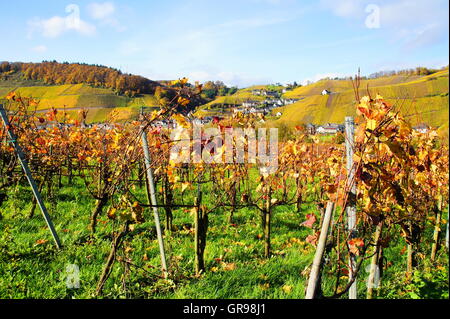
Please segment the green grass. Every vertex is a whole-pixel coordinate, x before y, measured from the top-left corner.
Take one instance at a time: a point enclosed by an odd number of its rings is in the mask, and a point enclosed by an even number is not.
[[[263,241],[257,238],[262,234],[259,213],[253,209],[247,208],[238,210],[235,215],[235,227],[226,222],[228,212],[223,208],[211,213],[205,256],[207,272],[198,277],[194,276],[194,238],[191,230],[193,217],[183,209],[174,210],[174,224],[178,230],[165,237],[166,245],[176,277],[175,283],[155,278],[160,266],[159,253],[151,211],[147,210],[145,214],[147,222],[137,226],[125,242],[129,257],[134,264],[147,270],[132,268],[124,289],[122,279],[123,267],[117,262],[104,290],[104,297],[110,298],[303,298],[308,278],[306,270],[310,265],[314,255],[314,247],[303,240],[313,231],[300,225],[307,213],[318,213],[312,202],[305,202],[300,213],[290,206],[278,206],[273,214],[272,243],[273,257],[267,260],[263,256]],[[56,191],[54,205],[48,197],[44,187],[43,194],[64,247],[56,252],[47,228],[38,210],[33,218],[28,218],[32,195],[26,183],[8,192],[9,199],[0,209],[0,298],[92,298],[111,245],[110,235],[112,228],[118,229],[119,225],[108,220],[104,213],[100,218],[97,233],[92,238],[88,229],[90,215],[94,201],[85,191],[83,183],[76,178],[70,186],[63,178],[63,187]],[[400,253],[405,246],[404,238],[392,238],[391,247],[385,249],[385,255],[390,264],[383,275],[383,287],[380,291],[380,298],[413,298],[403,282],[407,255]],[[65,282],[65,269],[67,264],[76,264],[80,267],[81,289],[67,289]],[[324,269],[323,289],[330,296],[334,285],[335,269],[333,264],[327,264]],[[449,286],[439,277],[434,286],[425,292],[440,296]],[[439,254],[439,263],[443,268],[442,272],[448,274],[448,255],[441,250]],[[365,297],[364,271],[357,287],[361,297]],[[191,190],[183,196],[183,203],[191,203],[195,192]],[[145,191],[137,186],[134,192],[140,200],[145,201]],[[214,196],[206,195],[205,204],[211,207]],[[236,266],[231,270],[224,269],[220,262]],[[428,275],[426,265],[421,267],[420,276]],[[49,240],[43,244],[36,244],[41,239]],[[209,194],[210,185],[206,185],[205,194]],[[423,253],[428,254],[427,247],[424,243]],[[176,194],[177,201],[181,200],[181,194]],[[431,235],[427,234],[428,242]]]

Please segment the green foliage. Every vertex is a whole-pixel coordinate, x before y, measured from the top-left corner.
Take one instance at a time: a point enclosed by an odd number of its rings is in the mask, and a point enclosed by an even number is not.
[[[429,269],[426,271],[414,271],[413,275],[410,281],[398,279],[394,279],[386,284],[387,288],[391,291],[385,296],[388,298],[423,299],[449,299],[448,270],[448,265],[445,267],[438,267]],[[400,279],[404,276],[399,276]]]
[[[206,98],[211,99],[215,98],[217,94],[216,91],[217,90],[211,89],[206,89],[208,90],[203,90],[203,92],[202,92],[205,96]]]

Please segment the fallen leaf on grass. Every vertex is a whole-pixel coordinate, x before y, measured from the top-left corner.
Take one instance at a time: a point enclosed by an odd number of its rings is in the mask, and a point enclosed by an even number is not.
[[[265,290],[269,289],[270,285],[269,283],[264,283],[266,284],[260,284],[259,286],[261,290]]]
[[[300,225],[310,228],[312,228],[313,225],[316,221],[317,220],[315,215],[313,214],[310,214],[306,215],[307,220],[300,224]]]
[[[48,242],[49,241],[44,239],[40,239],[36,241],[36,245],[40,245],[44,244]]]
[[[283,291],[287,294],[291,293],[291,292],[293,288],[292,286],[288,285],[284,285],[282,288]]]
[[[231,271],[236,269],[236,264],[234,263],[230,263],[222,262],[222,266],[225,271]]]
[[[310,245],[316,246],[316,245],[318,238],[318,233],[315,233],[317,234],[307,236],[307,238],[305,240],[306,242],[312,244]]]

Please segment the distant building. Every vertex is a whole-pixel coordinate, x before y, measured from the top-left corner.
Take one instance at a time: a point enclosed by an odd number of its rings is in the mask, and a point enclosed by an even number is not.
[[[320,126],[316,129],[316,133],[321,134],[338,134],[336,133],[341,132],[344,130],[344,126],[342,125],[330,123],[327,123],[326,125]]]
[[[316,126],[314,124],[310,123],[309,123],[305,126],[307,134],[314,135],[316,134]]]
[[[324,95],[330,95],[332,92],[326,89],[324,90],[323,90],[321,94]]]
[[[282,115],[282,113],[281,112],[277,112],[276,115],[277,117],[281,117]]]
[[[261,102],[259,101],[248,100],[250,101],[246,101],[242,103],[242,106],[245,108],[250,108],[255,107],[261,104]]]
[[[283,102],[284,105],[288,105],[296,103],[296,102],[300,100],[298,99],[284,99]]]
[[[427,133],[430,129],[431,128],[427,125],[423,123],[418,125],[414,127],[413,126],[413,130],[414,130],[421,133]]]
[[[278,97],[279,95],[279,93],[275,91],[265,91],[264,90],[263,95],[270,97],[268,96],[273,97]]]

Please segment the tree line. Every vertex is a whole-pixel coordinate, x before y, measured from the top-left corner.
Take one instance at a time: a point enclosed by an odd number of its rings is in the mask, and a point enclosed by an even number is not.
[[[22,72],[25,79],[30,80],[39,80],[51,85],[72,84],[77,84],[84,83],[99,87],[112,89],[118,94],[123,94],[132,97],[141,94],[154,94],[156,88],[159,84],[141,76],[128,74],[124,74],[119,70],[99,65],[94,65],[78,63],[59,63],[55,61],[44,61],[41,63],[24,63],[18,62],[12,63],[3,61],[0,65],[0,73],[7,73]]]

